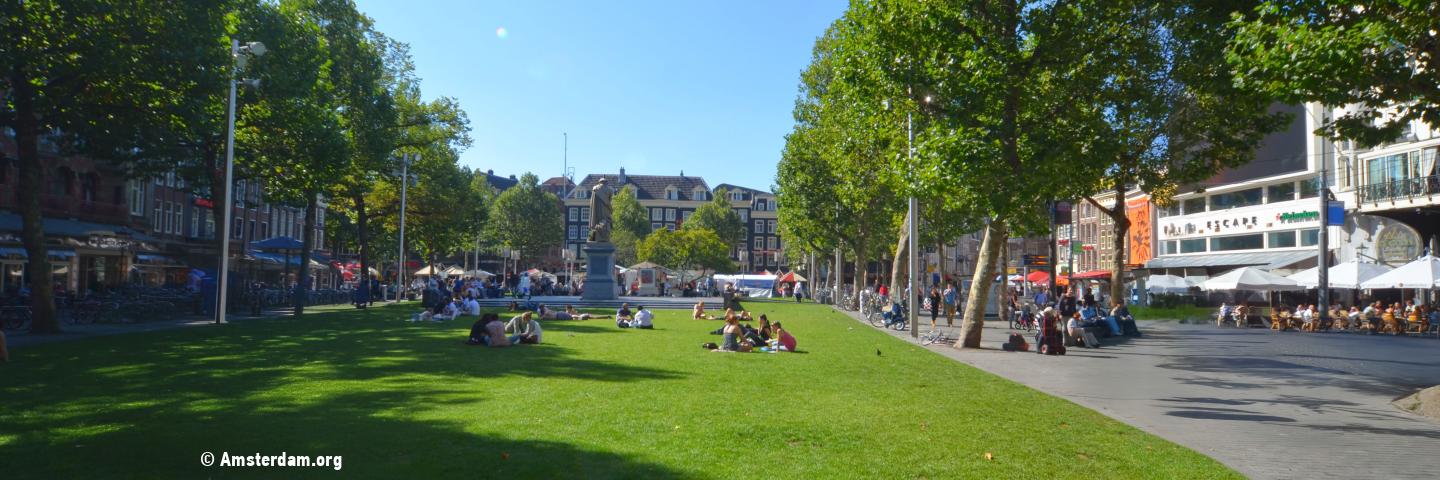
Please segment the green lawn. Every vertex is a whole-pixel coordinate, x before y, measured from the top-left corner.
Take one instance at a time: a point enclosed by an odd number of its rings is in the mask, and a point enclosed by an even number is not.
[[[1139,320],[1168,321],[1178,321],[1183,320],[1193,323],[1214,322],[1215,317],[1218,313],[1218,307],[1200,307],[1192,305],[1180,305],[1166,308],[1135,305],[1128,307],[1134,317]]]
[[[415,325],[407,322],[409,306],[95,338],[23,348],[0,368],[0,450],[5,478],[155,478],[336,476],[332,469],[201,467],[201,453],[344,455],[342,475],[379,478],[577,478],[1231,478],[1239,475],[1208,458],[1078,406],[957,363],[817,306],[757,303],[750,307],[781,321],[798,337],[801,354],[721,354],[700,349],[721,322],[688,320],[688,312],[660,312],[655,331],[618,330],[608,320],[545,322],[547,345],[494,349],[462,345],[471,322]],[[1035,361],[1035,355],[1015,354],[1014,362]]]

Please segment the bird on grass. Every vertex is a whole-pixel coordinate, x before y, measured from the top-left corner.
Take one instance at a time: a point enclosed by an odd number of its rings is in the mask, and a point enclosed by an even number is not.
[[[877,356],[881,356],[881,352],[880,349],[877,348],[876,352]]]

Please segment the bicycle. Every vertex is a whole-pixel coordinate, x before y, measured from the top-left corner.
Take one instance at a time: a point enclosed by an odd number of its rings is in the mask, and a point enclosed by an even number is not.
[[[1035,316],[1027,310],[1013,312],[1009,322],[1011,330],[1023,330],[1027,332],[1032,331],[1036,326]]]
[[[922,345],[930,345],[936,343],[944,343],[949,341],[950,339],[946,333],[939,329],[933,329],[921,335],[919,339]]]
[[[25,306],[15,306],[11,307],[0,307],[0,328],[6,331],[21,331],[28,330],[32,322],[32,318],[30,308]]]

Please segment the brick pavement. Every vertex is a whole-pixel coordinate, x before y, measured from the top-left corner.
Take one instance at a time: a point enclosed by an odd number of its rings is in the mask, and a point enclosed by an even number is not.
[[[1332,333],[1312,334],[1141,321],[1145,336],[1096,349],[1073,349],[1063,358],[999,351],[1009,329],[993,321],[984,332],[984,349],[971,351],[938,345],[927,347],[939,354],[1071,401],[1210,456],[1252,478],[1273,479],[1328,478],[1363,479],[1435,478],[1440,469],[1440,423],[1396,409],[1389,402],[1425,386],[1440,384],[1440,340]],[[909,340],[909,332],[890,332]]]

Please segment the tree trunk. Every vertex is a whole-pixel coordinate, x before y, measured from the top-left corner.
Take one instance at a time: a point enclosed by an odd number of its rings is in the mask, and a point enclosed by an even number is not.
[[[948,270],[946,267],[947,259],[945,253],[945,242],[942,240],[937,240],[936,249],[937,247],[937,270],[941,279],[942,284],[948,280]]]
[[[833,279],[829,286],[832,290],[832,302],[838,303],[840,298],[840,288],[843,283],[843,270],[844,266],[843,259],[843,248],[837,244],[834,256],[834,261],[832,275]]]
[[[315,234],[315,221],[317,217],[318,199],[318,193],[311,192],[307,194],[302,249],[300,263],[300,269],[294,292],[294,316],[301,316],[304,312],[305,301],[308,295],[308,288],[311,281],[311,276],[309,266],[313,249],[316,241]]]
[[[1126,210],[1125,195],[1125,185],[1121,182],[1117,182],[1115,203],[1113,208],[1110,212],[1114,226],[1113,250],[1114,254],[1114,265],[1111,272],[1111,302],[1117,302],[1124,298],[1124,269],[1127,257],[1126,242],[1130,225]]]
[[[357,245],[360,267],[360,279],[365,282],[366,288],[372,298],[378,293],[370,288],[371,284],[368,241],[368,215],[363,192],[354,192],[353,198],[357,216]]]
[[[850,306],[857,311],[860,307],[859,298],[862,291],[864,290],[866,281],[866,261],[864,253],[864,243],[856,243],[856,249],[854,261],[854,272],[852,301]]]
[[[29,274],[30,295],[32,322],[31,331],[35,333],[59,333],[60,329],[55,306],[52,273],[43,225],[43,214],[40,197],[44,181],[44,166],[39,157],[38,146],[39,127],[34,105],[34,90],[25,68],[24,58],[22,55],[12,67],[12,86],[15,109],[15,130],[19,163],[19,183],[18,188],[22,225],[22,242],[28,257],[26,267]]]
[[[903,295],[904,289],[900,288],[902,284],[902,277],[909,278],[904,274],[908,272],[908,262],[906,261],[908,253],[909,227],[910,218],[908,213],[900,228],[900,235],[895,250],[895,254],[892,260],[891,267],[889,287],[892,293],[891,298],[898,298],[897,295]],[[903,283],[908,286],[910,282],[906,281]]]
[[[996,289],[997,317],[1002,324],[1007,322],[1011,315],[1009,299],[1011,287],[1011,283],[1009,279],[1008,264],[1008,238],[1002,240],[999,246],[999,260],[991,266],[992,274],[988,277],[993,278],[997,277],[1001,279],[1000,287]]]
[[[997,218],[986,227],[979,254],[977,256],[971,289],[966,302],[960,334],[955,346],[962,348],[979,348],[982,334],[987,293],[993,282],[995,276],[991,273],[997,263],[997,257],[1006,237],[1006,233],[1002,218]]]

